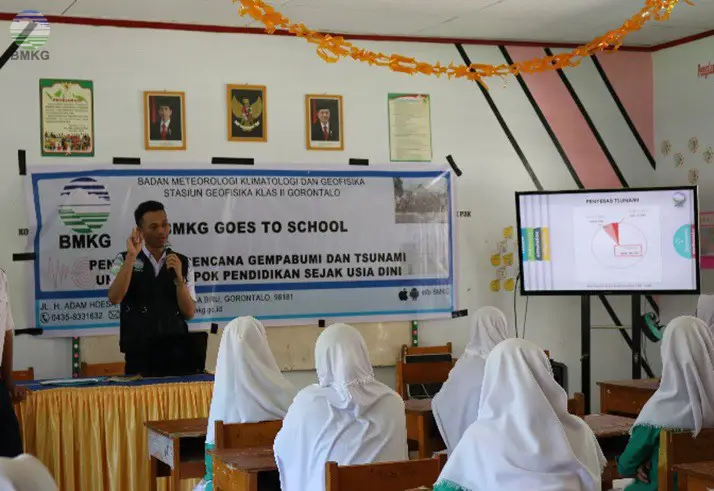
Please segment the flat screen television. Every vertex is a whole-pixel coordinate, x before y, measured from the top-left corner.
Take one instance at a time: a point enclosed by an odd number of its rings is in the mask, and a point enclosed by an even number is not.
[[[519,245],[520,291],[522,295],[650,294],[696,294],[700,291],[697,187],[692,186],[681,187],[539,192],[517,192],[515,196]]]

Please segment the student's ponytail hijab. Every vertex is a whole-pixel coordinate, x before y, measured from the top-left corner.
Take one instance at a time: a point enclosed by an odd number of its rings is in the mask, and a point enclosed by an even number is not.
[[[283,419],[297,392],[291,383],[284,378],[269,347],[265,328],[256,318],[245,316],[232,320],[224,330],[218,353],[213,394],[210,408],[206,442],[213,445],[215,438],[215,421],[221,420],[225,423],[253,423],[262,421]]]
[[[677,430],[692,430],[695,436],[704,428],[714,427],[714,336],[703,320],[689,316],[674,318],[665,328],[661,348],[663,366],[660,387],[644,406],[634,425],[649,426]]]
[[[501,342],[508,338],[507,320],[504,314],[497,308],[488,306],[479,309],[471,319],[470,339],[463,356],[459,358],[442,387],[432,401],[432,412],[447,449],[447,454],[451,454],[466,430],[477,419],[482,384],[487,355]]]
[[[24,454],[15,458],[0,458],[0,491],[57,491],[58,488],[50,473],[38,459],[28,454]]]
[[[502,311],[494,307],[488,306],[479,309],[473,316],[471,320],[470,339],[464,354],[467,356],[478,356],[485,359],[497,344],[509,337],[506,318]]]
[[[554,379],[549,361],[541,348],[524,339],[508,339],[498,344],[491,352],[486,361],[478,418],[466,431],[449,458],[433,491],[479,491],[483,490],[516,491],[601,491],[601,476],[606,460],[592,431],[584,420],[567,412],[567,395]]]

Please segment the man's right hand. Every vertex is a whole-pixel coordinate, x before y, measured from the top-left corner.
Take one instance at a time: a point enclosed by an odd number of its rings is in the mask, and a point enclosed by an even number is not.
[[[139,231],[135,227],[127,240],[126,246],[127,248],[127,256],[133,259],[137,257],[143,246],[143,239]]]

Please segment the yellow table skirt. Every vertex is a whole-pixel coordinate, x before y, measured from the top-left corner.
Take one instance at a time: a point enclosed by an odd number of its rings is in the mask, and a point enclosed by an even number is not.
[[[148,491],[149,477],[149,458],[144,421],[208,417],[213,382],[187,382],[123,387],[96,387],[48,389],[34,392],[20,405],[19,416],[25,451],[36,456],[46,465],[57,481],[60,491]],[[181,484],[184,490],[191,490],[199,480],[186,480]],[[164,479],[160,479],[159,490],[168,490]]]

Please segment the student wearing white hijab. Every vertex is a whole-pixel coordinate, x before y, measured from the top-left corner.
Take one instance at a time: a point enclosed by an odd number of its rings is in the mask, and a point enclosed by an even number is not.
[[[280,473],[281,491],[317,491],[325,489],[325,463],[332,460],[343,466],[408,459],[404,402],[398,394],[375,379],[364,340],[357,330],[347,324],[334,324],[325,329],[318,338],[315,350],[315,362],[319,382],[300,391],[290,408],[274,444],[275,458]]]
[[[253,317],[240,317],[230,322],[224,330],[218,352],[214,385],[207,430],[206,449],[209,450],[215,447],[215,422],[219,420],[229,424],[236,423],[250,423],[283,419],[297,391],[283,376],[270,350],[264,326]],[[195,491],[204,490],[209,491],[213,490],[212,479],[212,460],[206,452],[206,475]]]
[[[714,427],[714,336],[704,321],[693,317],[683,316],[674,319],[665,328],[661,348],[663,366],[660,387],[644,406],[633,426],[630,440],[625,450],[618,460],[618,473],[624,477],[637,477],[637,481],[625,489],[629,491],[656,491],[658,487],[658,466],[660,429],[692,430],[694,438],[704,428]]]
[[[57,491],[58,488],[49,471],[38,459],[26,453],[14,458],[0,458],[0,491]]]
[[[447,447],[447,454],[451,454],[467,428],[478,418],[479,402],[487,356],[497,344],[508,338],[507,320],[503,312],[493,307],[485,307],[478,310],[473,316],[471,322],[470,340],[463,355],[457,362],[451,371],[447,380],[432,401],[433,414],[442,437]]]
[[[478,418],[467,430],[449,458],[433,491],[601,491],[601,476],[606,460],[592,431],[582,419],[567,412],[567,394],[554,379],[550,363],[543,350],[531,342],[520,339],[508,339],[498,344],[487,358],[482,388]]]
[[[710,294],[703,294],[699,296],[698,300],[696,317],[703,321],[710,329],[714,330],[714,295]]]

